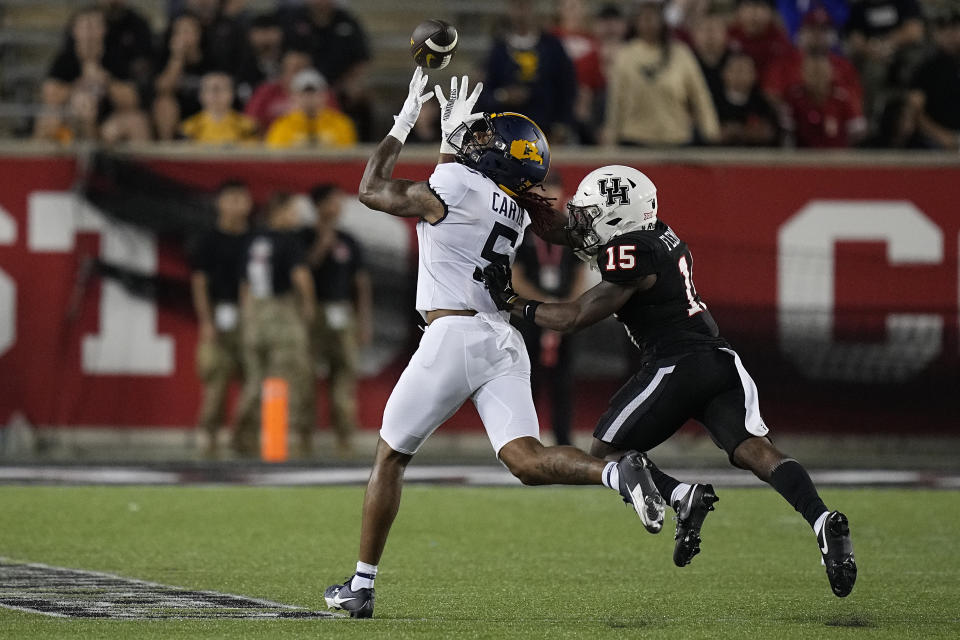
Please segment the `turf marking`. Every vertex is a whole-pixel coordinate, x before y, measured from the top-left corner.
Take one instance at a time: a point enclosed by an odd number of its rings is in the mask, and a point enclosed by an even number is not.
[[[140,620],[149,619],[195,619],[218,618],[267,619],[342,618],[342,614],[323,611],[313,611],[297,606],[220,592],[192,590],[98,572],[56,567],[35,563],[21,563],[0,557],[0,607],[55,617],[75,618]]]

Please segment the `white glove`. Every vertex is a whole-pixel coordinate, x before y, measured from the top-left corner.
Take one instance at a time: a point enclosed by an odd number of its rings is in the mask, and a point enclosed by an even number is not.
[[[433,96],[432,92],[423,93],[429,79],[424,73],[422,67],[418,66],[414,72],[410,82],[408,95],[398,115],[394,116],[395,122],[389,134],[396,138],[403,144],[418,119],[423,104],[430,100]]]
[[[478,83],[467,98],[468,76],[463,75],[458,88],[457,77],[452,77],[449,98],[445,98],[439,85],[435,85],[435,93],[441,105],[441,123],[442,139],[440,153],[445,154],[456,154],[456,149],[453,145],[461,146],[462,141],[462,134],[455,140],[450,140],[450,136],[454,133],[461,124],[472,122],[482,117],[481,113],[472,113],[483,87],[483,83]]]

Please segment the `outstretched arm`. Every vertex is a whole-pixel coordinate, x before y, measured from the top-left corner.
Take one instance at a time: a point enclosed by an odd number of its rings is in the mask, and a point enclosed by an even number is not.
[[[512,288],[510,267],[501,263],[492,263],[474,276],[482,280],[498,308],[510,311],[512,315],[525,318],[541,327],[563,332],[573,332],[591,325],[617,312],[634,293],[651,288],[656,282],[656,275],[648,275],[628,284],[619,284],[603,281],[570,302],[548,303],[520,298]]]
[[[531,301],[518,298],[514,303],[511,314],[520,317],[525,317],[541,327],[563,332],[573,332],[592,325],[617,312],[635,292],[650,288],[656,281],[656,275],[649,275],[631,287],[607,282],[601,282],[573,301],[557,303],[544,303],[531,305]]]
[[[392,173],[403,143],[391,133],[383,139],[367,163],[359,189],[359,200],[367,207],[401,217],[420,217],[432,223],[441,219],[444,214],[443,204],[430,190],[427,182],[416,182],[409,180],[392,178]]]
[[[359,200],[370,208],[401,217],[420,217],[432,223],[441,219],[444,214],[443,204],[430,190],[427,183],[391,178],[402,146],[419,115],[422,105],[433,97],[433,92],[423,93],[428,80],[421,67],[417,67],[410,82],[408,95],[389,134],[382,140],[367,163],[359,188]]]

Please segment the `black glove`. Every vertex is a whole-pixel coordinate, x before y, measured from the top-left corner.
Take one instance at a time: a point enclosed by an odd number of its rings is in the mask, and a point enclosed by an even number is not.
[[[511,281],[512,277],[511,267],[506,262],[496,262],[488,264],[482,271],[478,266],[475,270],[473,278],[483,283],[498,309],[508,311],[512,310],[515,301],[519,297],[513,289]]]

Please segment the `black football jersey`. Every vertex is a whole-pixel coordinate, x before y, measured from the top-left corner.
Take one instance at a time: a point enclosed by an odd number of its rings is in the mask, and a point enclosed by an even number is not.
[[[603,247],[596,260],[604,281],[619,284],[629,284],[651,274],[658,276],[653,288],[635,293],[614,316],[625,326],[631,339],[646,357],[659,358],[728,345],[720,336],[717,325],[695,288],[693,281],[693,260],[688,246],[662,221],[658,221],[654,229],[627,233],[616,237]]]

